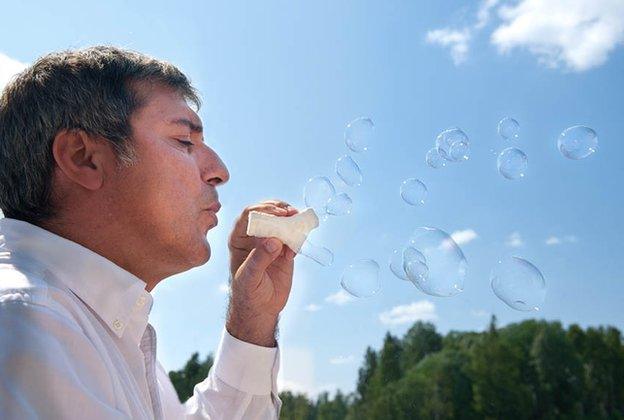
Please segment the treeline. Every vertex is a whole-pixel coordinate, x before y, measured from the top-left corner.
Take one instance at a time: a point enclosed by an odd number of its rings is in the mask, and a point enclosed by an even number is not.
[[[306,395],[287,392],[279,393],[283,403],[281,418],[290,420],[379,419],[624,419],[624,345],[620,331],[611,327],[581,329],[577,324],[564,329],[560,323],[531,320],[497,329],[494,316],[486,332],[451,332],[444,336],[440,335],[430,323],[416,322],[402,338],[386,334],[382,348],[377,351],[367,347],[354,392],[346,395],[338,391],[332,398],[325,392],[312,401]],[[197,374],[199,363],[195,353],[188,366],[191,373],[171,372],[177,379]],[[192,393],[192,384],[186,394],[181,394],[182,402]]]

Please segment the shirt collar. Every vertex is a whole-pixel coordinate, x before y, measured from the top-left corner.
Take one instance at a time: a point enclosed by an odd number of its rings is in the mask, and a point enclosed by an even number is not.
[[[152,295],[145,290],[145,282],[104,257],[77,243],[57,235],[35,225],[17,219],[4,218],[0,220],[0,247],[20,256],[34,261],[51,272],[99,316],[114,333],[121,339],[126,329],[134,342],[139,343],[147,325],[148,319],[153,303]]]

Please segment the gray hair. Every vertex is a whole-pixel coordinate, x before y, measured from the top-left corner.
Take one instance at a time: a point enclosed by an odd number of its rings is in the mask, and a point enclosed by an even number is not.
[[[82,130],[88,134],[101,137],[112,145],[119,166],[131,165],[135,160],[130,116],[144,104],[147,98],[141,94],[138,84],[144,82],[164,85],[177,91],[198,108],[201,104],[199,96],[187,77],[173,65],[136,52],[109,46],[96,46],[90,48],[53,53],[42,57],[14,78],[5,88],[0,98],[0,207],[6,216],[36,224],[44,222],[57,214],[53,204],[52,177],[55,162],[52,152],[52,144],[55,137],[61,130]]]

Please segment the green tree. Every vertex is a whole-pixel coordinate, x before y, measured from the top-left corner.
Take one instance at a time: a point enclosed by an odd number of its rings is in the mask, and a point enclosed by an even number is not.
[[[473,393],[473,406],[477,414],[486,419],[521,419],[530,418],[532,409],[532,395],[530,389],[521,379],[520,367],[522,359],[521,352],[500,339],[496,326],[496,320],[493,316],[488,332],[482,335],[481,340],[472,347],[469,368]]]
[[[316,419],[316,411],[313,403],[303,394],[294,394],[289,391],[284,391],[279,394],[282,403],[282,407],[280,413],[280,419],[287,420],[312,420]]]
[[[581,400],[583,388],[582,377],[582,367],[580,359],[560,323],[551,323],[543,327],[534,339],[530,353],[531,363],[537,373],[538,383],[536,397],[536,408],[541,418],[582,418],[582,407]]]
[[[418,321],[410,328],[403,338],[403,350],[402,354],[403,370],[406,370],[420,362],[423,358],[429,354],[434,353],[442,349],[442,337],[437,333],[433,324],[429,323],[425,323]]]
[[[208,354],[206,358],[203,362],[199,362],[199,353],[195,352],[180,371],[169,371],[169,377],[177,393],[178,397],[181,402],[185,402],[193,393],[194,386],[198,383],[202,382],[207,376],[214,362],[212,354]]]

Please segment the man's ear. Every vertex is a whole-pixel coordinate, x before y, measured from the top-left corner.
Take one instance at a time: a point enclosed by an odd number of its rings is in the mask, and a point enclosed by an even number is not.
[[[102,186],[105,176],[103,164],[110,152],[109,148],[105,141],[88,134],[82,130],[77,129],[73,130],[63,130],[57,133],[53,141],[52,150],[54,158],[61,172],[71,181],[89,190],[97,190]]]

